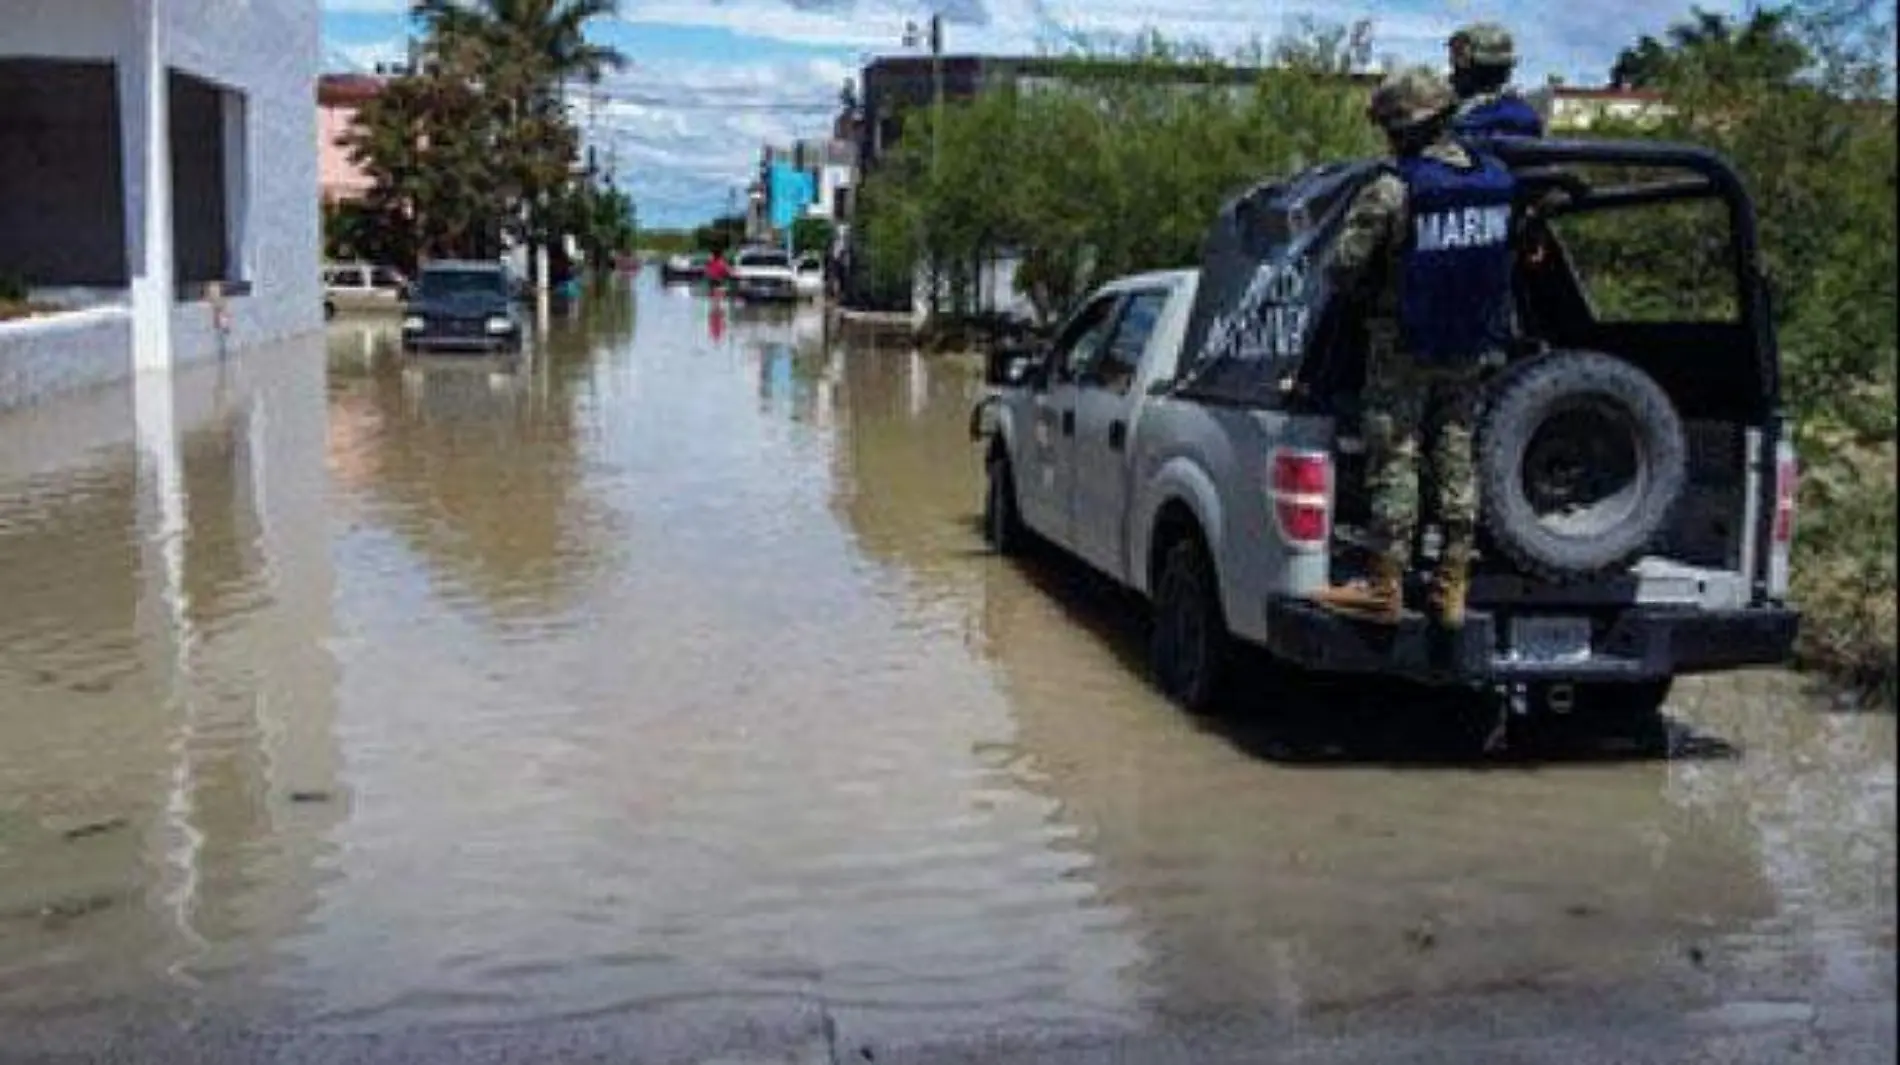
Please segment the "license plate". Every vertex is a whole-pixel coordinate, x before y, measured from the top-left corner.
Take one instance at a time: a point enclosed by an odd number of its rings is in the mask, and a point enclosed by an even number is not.
[[[1553,617],[1516,617],[1510,621],[1510,643],[1513,657],[1520,661],[1543,662],[1571,662],[1587,660],[1591,654],[1591,626],[1587,619]]]

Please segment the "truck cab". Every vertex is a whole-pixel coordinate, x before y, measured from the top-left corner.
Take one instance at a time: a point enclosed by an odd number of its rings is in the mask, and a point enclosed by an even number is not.
[[[1293,667],[1498,690],[1552,709],[1655,711],[1677,676],[1787,660],[1800,618],[1786,601],[1796,468],[1779,399],[1778,353],[1755,248],[1753,204],[1724,160],[1698,148],[1633,143],[1529,141],[1491,144],[1519,177],[1518,342],[1488,377],[1476,455],[1482,506],[1479,554],[1466,624],[1446,633],[1412,609],[1397,626],[1344,618],[1310,602],[1314,590],[1364,572],[1366,498],[1358,400],[1365,354],[1359,294],[1328,291],[1323,265],[1353,192],[1377,172],[1377,163],[1331,164],[1258,187],[1227,206],[1209,238],[1201,267],[1117,279],[1089,294],[1043,344],[995,353],[975,434],[985,442],[985,534],[1001,552],[1041,538],[1152,603],[1151,668],[1160,687],[1179,702],[1200,709],[1222,696],[1232,649],[1247,644]],[[1695,320],[1626,321],[1599,307],[1572,254],[1589,241],[1603,242],[1602,218],[1686,203],[1713,204],[1726,232],[1698,235],[1727,255],[1711,284],[1727,309]],[[1414,557],[1436,552],[1427,531]]]

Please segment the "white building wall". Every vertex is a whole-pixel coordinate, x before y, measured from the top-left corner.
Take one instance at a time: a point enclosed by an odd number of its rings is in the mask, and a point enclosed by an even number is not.
[[[808,206],[806,213],[809,217],[823,218],[835,222],[846,221],[836,216],[834,209],[838,190],[850,188],[853,184],[854,170],[849,165],[830,164],[820,168],[818,172],[819,181],[814,202]]]
[[[239,180],[227,204],[237,256],[252,292],[230,300],[230,331],[221,341],[204,302],[154,304],[157,315],[133,314],[132,331],[170,320],[165,343],[145,348],[159,356],[157,365],[183,363],[321,328],[320,264],[321,226],[318,206],[315,87],[320,57],[320,0],[0,0],[0,57],[109,60],[118,64],[128,253],[136,289],[148,233],[169,234],[170,204],[161,204],[162,218],[146,218],[147,147],[168,150],[161,119],[156,130],[147,125],[151,102],[164,102],[164,73],[158,72],[158,97],[145,75],[145,13],[156,10],[160,63],[244,94],[244,132],[227,138],[227,147],[243,149],[226,164]],[[0,377],[9,389],[36,388],[35,392],[10,391],[0,406],[11,406],[102,379],[109,358],[99,344],[125,331],[122,327],[80,329],[87,352],[84,373],[48,373],[30,365],[47,333],[17,333],[0,352]],[[131,372],[134,362],[129,340],[112,377]],[[149,286],[171,288],[168,266]]]
[[[165,51],[171,66],[244,94],[246,110],[244,188],[232,199],[249,207],[231,222],[243,245],[244,277],[252,284],[252,295],[230,300],[229,348],[247,347],[322,328],[320,269],[321,251],[315,88],[320,65],[321,10],[319,0],[200,0],[191,4],[164,0]],[[208,305],[199,303],[178,305],[173,312],[174,359],[184,363],[216,354],[219,344]]]
[[[42,397],[85,390],[124,379],[130,370],[131,329],[129,312],[123,307],[99,307],[67,314],[0,323],[0,412],[26,405]]]

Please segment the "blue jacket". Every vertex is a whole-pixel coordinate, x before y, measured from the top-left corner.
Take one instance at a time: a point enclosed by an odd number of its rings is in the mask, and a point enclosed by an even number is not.
[[[1462,136],[1483,136],[1502,135],[1532,137],[1542,137],[1545,131],[1541,116],[1528,102],[1513,92],[1472,98],[1454,114],[1451,126],[1453,133]]]
[[[1447,366],[1470,365],[1509,342],[1512,318],[1512,278],[1514,258],[1511,242],[1516,178],[1500,159],[1485,153],[1472,152],[1476,165],[1467,169],[1422,155],[1401,159],[1394,165],[1407,188],[1409,231],[1400,252],[1398,268],[1399,322],[1403,348],[1422,364]]]

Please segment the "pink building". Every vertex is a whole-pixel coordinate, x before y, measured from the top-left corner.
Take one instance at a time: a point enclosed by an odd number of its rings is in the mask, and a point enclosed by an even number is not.
[[[383,83],[379,77],[357,74],[325,74],[319,80],[317,89],[320,192],[323,202],[331,203],[358,199],[368,190],[370,183],[364,172],[351,161],[348,151],[340,142],[351,126],[359,108],[379,93]]]

